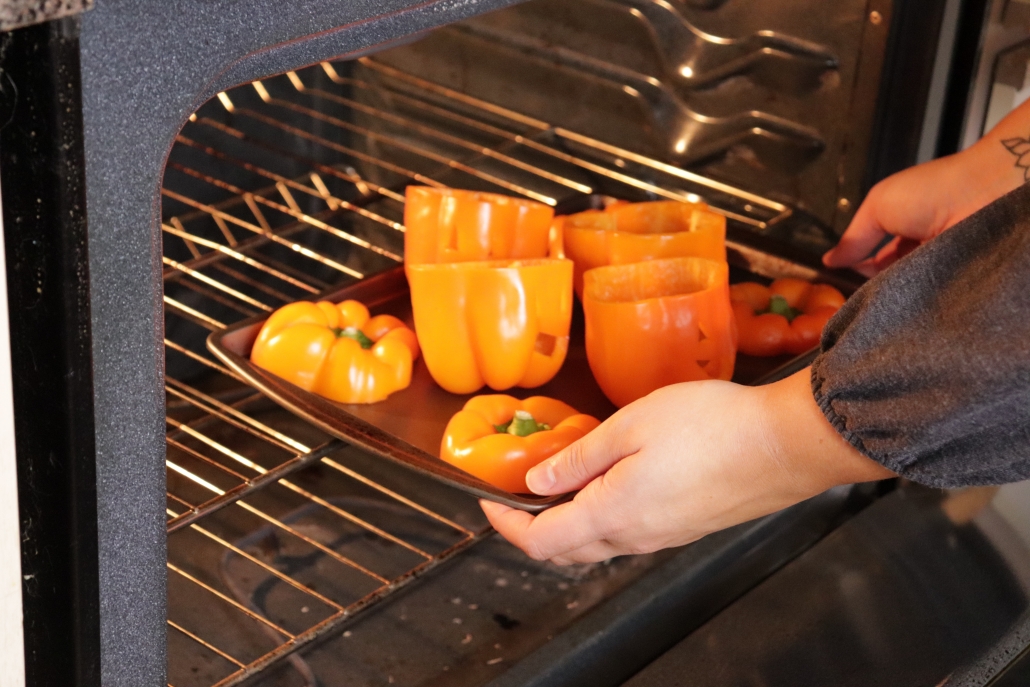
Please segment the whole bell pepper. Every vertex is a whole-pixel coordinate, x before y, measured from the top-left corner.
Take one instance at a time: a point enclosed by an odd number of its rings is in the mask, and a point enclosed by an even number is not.
[[[675,201],[658,201],[640,203],[616,203],[603,210],[594,210],[567,216],[556,217],[553,223],[557,232],[562,234],[566,256],[575,263],[574,286],[581,299],[583,295],[583,275],[587,270],[602,266],[635,263],[659,258],[696,257],[726,261],[725,233],[726,229],[725,217],[709,210],[706,204]]]
[[[561,259],[408,265],[408,274],[415,327],[428,369],[436,382],[447,391],[460,394],[472,393],[486,385],[495,390],[503,390],[516,386],[530,388],[542,385],[554,377],[564,361],[568,348],[572,309],[572,263]]]
[[[816,346],[826,323],[844,303],[845,297],[833,286],[811,283],[802,279],[785,278],[774,281],[769,287],[751,281],[730,286],[731,300],[739,334],[739,349],[741,353],[755,356],[798,355]]]
[[[396,391],[406,388],[410,384],[413,361],[419,356],[419,346],[414,333],[397,318],[389,315],[370,316],[368,309],[358,301],[348,300],[340,303],[300,301],[284,306],[273,313],[262,327],[251,351],[251,361],[256,365],[304,389],[341,403],[372,403],[383,400]]]
[[[539,202],[496,194],[453,189],[418,186],[407,186],[404,215],[405,231],[405,265],[436,263],[548,257],[553,209]]]
[[[733,375],[736,347],[736,334],[730,306],[727,262],[698,258],[673,258],[632,264],[597,268],[585,272],[583,302],[586,324],[586,349],[589,365],[601,389],[614,405],[621,407],[661,387],[678,382],[712,379],[729,380]]]
[[[529,492],[525,480],[527,471],[596,428],[601,423],[590,415],[578,414],[575,409],[560,401],[545,397],[532,397],[522,401],[507,395],[485,395],[474,397],[449,421],[442,440],[440,457],[447,462],[501,489],[515,493]]]

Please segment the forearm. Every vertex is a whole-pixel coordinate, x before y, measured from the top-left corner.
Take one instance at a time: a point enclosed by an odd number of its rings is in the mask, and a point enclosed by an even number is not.
[[[863,286],[825,327],[822,342],[823,351],[813,364],[813,386],[816,402],[846,440],[863,453],[905,477],[937,488],[1001,483],[1030,478],[1030,302],[1030,186],[1023,185],[942,234]]]
[[[917,246],[929,240],[1024,183],[1030,156],[1030,100],[1011,113],[980,141],[967,150],[906,169],[879,182],[872,188],[837,245],[824,256],[824,263],[830,267],[851,267],[868,276],[878,273]]]
[[[782,464],[784,473],[796,476],[799,500],[817,494],[837,485],[885,479],[895,476],[891,471],[864,455],[842,437],[838,430],[833,427],[814,399],[811,387],[811,369],[807,368],[785,379],[754,390],[762,409],[760,416],[763,425],[760,434],[768,438],[767,450],[777,463]]]
[[[1023,157],[1030,149],[1030,99],[1010,113],[971,147],[953,156],[954,164],[950,174],[955,178],[953,186],[960,201],[956,203],[949,224],[957,222],[1026,182],[1030,168],[1030,154]]]

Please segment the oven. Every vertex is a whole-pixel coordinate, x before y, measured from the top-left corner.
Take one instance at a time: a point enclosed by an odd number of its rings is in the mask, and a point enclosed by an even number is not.
[[[870,651],[844,674],[869,684],[894,668],[915,682],[934,683],[974,660],[1017,624],[1027,605],[1027,545],[982,489],[948,495],[892,483],[836,489],[793,508],[678,549],[567,569],[532,561],[493,535],[474,499],[325,434],[258,393],[206,350],[208,334],[289,303],[388,272],[403,260],[403,189],[413,183],[501,192],[573,209],[597,195],[633,200],[703,199],[728,217],[731,252],[740,270],[811,275],[874,181],[917,161],[955,149],[972,75],[959,58],[984,21],[984,3],[868,0],[749,3],[742,0],[581,0],[381,2],[97,2],[2,3],[0,49],[0,161],[16,468],[3,499],[20,529],[20,599],[23,684],[128,686],[543,685],[678,684],[693,669],[701,685],[766,678],[802,664],[826,684],[850,684],[823,658]],[[907,660],[891,644],[920,633]]]

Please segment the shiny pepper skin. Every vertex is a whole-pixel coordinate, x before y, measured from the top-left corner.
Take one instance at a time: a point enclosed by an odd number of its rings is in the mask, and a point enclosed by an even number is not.
[[[532,397],[522,401],[507,395],[483,395],[474,397],[449,421],[442,440],[440,457],[445,461],[501,489],[514,493],[528,493],[525,478],[529,470],[594,429],[601,423],[591,416],[580,414],[573,408],[560,401],[545,397]],[[536,422],[551,427],[525,436],[517,436],[498,430],[513,420],[517,411],[528,412]]]
[[[550,226],[553,215],[553,209],[539,202],[497,194],[454,189],[419,186],[407,186],[404,218],[405,226],[405,265],[510,259],[546,258],[550,248]]]
[[[572,264],[569,260],[547,258],[534,260],[474,262],[408,265],[407,270],[415,328],[430,374],[443,389],[458,394],[474,393],[485,385],[498,391],[514,387],[533,388],[550,381],[564,362],[568,349],[572,310]]]
[[[845,297],[834,287],[793,278],[783,278],[775,281],[769,286],[751,282],[735,284],[730,287],[730,294],[739,337],[738,349],[741,353],[754,356],[799,355],[818,345],[823,327],[844,303]],[[780,296],[790,308],[799,312],[791,321],[785,315],[767,312],[773,296]]]
[[[726,217],[711,211],[704,203],[688,203],[677,201],[656,201],[637,203],[615,203],[602,210],[593,210],[554,218],[555,233],[561,233],[566,257],[575,263],[574,285],[577,294],[583,298],[583,275],[587,270],[602,266],[627,264],[662,258],[696,257],[719,261],[726,261],[725,233]]]
[[[714,379],[729,380],[733,374],[736,350],[736,334],[729,299],[729,270],[726,262],[694,258],[670,258],[637,263],[596,268],[586,272],[583,305],[586,324],[586,349],[589,365],[601,389],[613,404],[621,408],[661,387],[680,382]]]
[[[251,361],[256,365],[302,388],[337,402],[366,404],[380,401],[410,384],[413,361],[419,356],[419,347],[414,333],[397,318],[389,315],[370,316],[368,309],[358,301],[349,300],[338,303],[301,301],[287,305],[274,312],[264,324],[251,351]]]

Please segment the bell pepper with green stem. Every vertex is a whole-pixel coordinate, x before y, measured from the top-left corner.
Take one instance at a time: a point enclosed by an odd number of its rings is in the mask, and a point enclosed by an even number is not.
[[[410,384],[413,361],[419,356],[419,346],[414,333],[397,318],[389,315],[370,316],[368,309],[358,301],[350,300],[339,303],[301,301],[284,306],[273,313],[262,327],[251,351],[251,361],[256,365],[304,389],[341,403],[372,403],[383,400],[396,391],[406,388]]]
[[[507,395],[484,395],[474,397],[448,422],[441,445],[441,459],[501,489],[514,493],[529,493],[524,477],[530,469],[588,433],[601,423],[595,418],[582,414],[561,401],[545,397],[532,397],[522,401]]]
[[[794,278],[780,278],[768,286],[752,282],[745,282],[732,285],[730,291],[733,310],[739,334],[739,352],[753,356],[798,355],[816,346],[826,323],[844,303],[845,297],[834,287]]]

